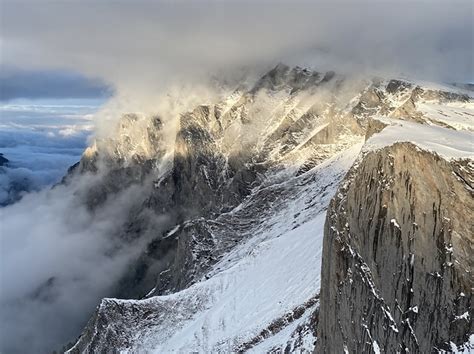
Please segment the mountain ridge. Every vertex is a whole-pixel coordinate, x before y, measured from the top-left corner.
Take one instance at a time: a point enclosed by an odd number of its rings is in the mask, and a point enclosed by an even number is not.
[[[224,295],[239,303],[238,298],[218,292],[219,287],[233,288],[225,274],[271,273],[264,261],[247,269],[254,247],[265,254],[265,244],[276,245],[280,239],[289,246],[301,237],[305,240],[297,251],[307,255],[304,261],[314,263],[306,248],[320,255],[325,213],[331,199],[350,166],[363,158],[357,157],[364,141],[377,150],[376,137],[386,129],[396,137],[392,144],[405,140],[396,127],[416,131],[431,124],[442,135],[461,130],[466,137],[472,136],[472,98],[464,91],[429,86],[425,88],[413,82],[398,80],[378,80],[359,82],[355,92],[344,77],[333,72],[321,73],[278,65],[246,92],[235,91],[229,99],[213,105],[203,105],[181,116],[172,154],[160,145],[162,122],[158,116],[144,117],[126,115],[120,128],[125,132],[131,129],[132,134],[122,134],[119,140],[99,141],[87,151],[69,178],[73,181],[75,173],[98,174],[104,163],[108,168],[99,183],[84,194],[90,209],[97,208],[111,194],[136,183],[146,183],[148,191],[132,210],[123,235],[130,243],[148,233],[150,238],[143,252],[133,263],[115,291],[116,296],[143,300],[104,300],[71,352],[94,351],[112,347],[122,350],[168,350],[223,351],[244,348],[249,351],[272,350],[278,347],[310,352],[317,341],[315,328],[318,317],[320,303],[327,306],[328,299],[318,300],[319,269],[317,263],[313,270],[302,262],[298,262],[302,276],[293,282],[295,289],[306,289],[295,303],[286,298],[285,282],[292,284],[284,270],[294,262],[299,253],[285,254],[289,262],[277,265],[269,261],[283,249],[270,246],[268,262],[282,271],[273,285],[261,279],[275,293],[274,298],[262,296],[279,310],[262,313],[254,325],[219,326],[219,320],[229,324],[229,316],[248,316],[252,304],[244,301],[238,311],[230,307]],[[148,141],[140,141],[141,150],[130,150],[134,136],[146,136]],[[175,332],[170,334],[163,326],[174,318],[179,318]],[[252,284],[264,294],[264,288],[237,278],[241,286],[252,293]],[[178,300],[180,311],[168,309],[167,298]],[[300,306],[310,310],[296,316],[284,317]],[[152,226],[155,215],[167,215],[159,226]],[[271,343],[281,333],[286,333],[281,342]],[[198,307],[198,311],[186,313],[186,306]],[[468,148],[466,158],[472,160],[472,152]],[[148,325],[140,327],[140,315]],[[136,323],[136,331],[125,324]],[[426,151],[427,145],[414,145]],[[461,164],[462,175],[469,179]],[[247,247],[248,254],[238,251]],[[225,309],[218,313],[219,303]]]

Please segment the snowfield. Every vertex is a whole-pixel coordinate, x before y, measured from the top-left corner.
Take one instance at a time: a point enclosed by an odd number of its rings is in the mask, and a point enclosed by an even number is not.
[[[278,235],[278,230],[269,230],[268,234],[261,236],[270,238],[253,248],[253,242],[242,246],[246,254],[237,264],[223,271],[207,281],[194,285],[198,288],[205,287],[213,289],[212,294],[206,309],[196,314],[191,322],[186,323],[179,329],[164,343],[156,345],[151,341],[150,346],[158,353],[178,351],[187,352],[191,351],[210,352],[216,349],[223,352],[230,352],[242,342],[250,341],[264,329],[269,326],[274,319],[281,317],[317,294],[319,290],[319,272],[321,260],[323,233],[325,213],[323,212],[314,219],[288,232]],[[306,349],[311,350],[311,342]]]
[[[465,130],[474,131],[474,103],[470,102],[466,103],[454,103],[448,104],[430,103],[427,102],[423,103],[418,103],[417,107],[424,115],[426,117],[434,122],[440,122],[459,130]]]
[[[438,126],[421,125],[417,123],[395,119],[387,118],[379,118],[378,120],[387,125],[381,132],[368,139],[364,146],[363,151],[368,151],[375,150],[392,145],[397,142],[410,142],[427,151],[435,152],[439,155],[449,160],[450,159],[474,158],[474,133],[470,131],[460,131]]]

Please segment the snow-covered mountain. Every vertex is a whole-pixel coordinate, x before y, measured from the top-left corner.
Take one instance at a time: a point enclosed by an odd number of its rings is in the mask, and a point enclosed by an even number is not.
[[[302,352],[379,351],[448,349],[466,342],[473,331],[471,301],[473,258],[472,210],[474,103],[470,92],[459,88],[403,80],[353,79],[331,72],[324,73],[278,65],[249,89],[240,88],[218,103],[204,104],[181,116],[175,137],[169,145],[165,121],[160,116],[124,115],[114,136],[94,142],[63,182],[72,185],[82,176],[92,176],[89,184],[78,193],[91,210],[98,208],[111,196],[136,184],[142,185],[141,193],[130,200],[130,213],[117,237],[132,245],[143,245],[109,298],[103,300],[70,352],[248,352]]]

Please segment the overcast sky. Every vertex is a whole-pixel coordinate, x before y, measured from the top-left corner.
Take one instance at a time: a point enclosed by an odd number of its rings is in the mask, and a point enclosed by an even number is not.
[[[399,74],[430,80],[453,81],[473,81],[473,1],[415,1],[315,1],[311,2],[231,1],[160,2],[154,1],[44,1],[40,0],[20,1],[2,1],[1,38],[3,64],[27,70],[71,70],[93,78],[100,78],[119,91],[138,95],[155,91],[160,92],[178,80],[197,81],[208,75],[223,72],[230,76],[238,68],[271,65],[280,61],[296,64],[348,71]]]
[[[80,99],[106,98],[112,95],[112,90],[106,85],[98,79],[88,78],[75,72],[60,70],[40,70],[42,69],[31,70],[25,69],[21,70],[15,67],[10,67],[2,66],[0,70],[0,101],[9,101],[22,98],[29,99],[67,99],[71,98]]]

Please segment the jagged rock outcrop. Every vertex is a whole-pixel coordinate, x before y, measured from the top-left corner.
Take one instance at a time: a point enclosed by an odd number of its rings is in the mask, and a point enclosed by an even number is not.
[[[357,119],[359,123],[365,127],[370,118],[381,116],[390,117],[422,123],[441,125],[449,127],[452,126],[423,111],[422,107],[424,103],[440,103],[445,105],[453,102],[462,103],[466,103],[470,102],[470,96],[464,92],[453,92],[445,87],[426,87],[406,80],[394,79],[388,81],[375,79],[365,90],[361,92],[360,96],[353,108],[352,112]],[[447,115],[441,112],[442,115]]]
[[[473,188],[474,170],[472,160],[449,161],[434,153],[421,150],[411,143],[398,143],[377,151],[367,153],[351,170],[331,203],[326,219],[323,257],[320,320],[318,330],[317,352],[331,353],[336,352],[419,352],[424,353],[451,349],[451,342],[462,346],[473,332],[472,288],[474,284],[472,275],[474,238],[472,219],[474,208]],[[463,170],[463,176],[459,175],[458,170]]]
[[[219,250],[207,243],[206,232],[193,239],[192,234],[213,228],[212,220],[236,207],[256,188],[277,172],[290,166],[295,174],[301,174],[359,141],[363,131],[352,115],[344,111],[352,95],[336,103],[335,98],[345,79],[333,73],[320,73],[279,64],[247,90],[238,89],[229,97],[215,104],[202,105],[180,116],[175,140],[171,147],[163,145],[163,125],[160,117],[128,114],[121,118],[115,137],[100,140],[86,150],[81,161],[70,173],[70,179],[76,173],[94,173],[100,176],[83,191],[83,196],[90,208],[97,208],[110,196],[135,184],[146,184],[149,191],[135,205],[128,220],[124,220],[122,239],[133,240],[146,232],[152,235],[147,247],[118,285],[115,296],[123,298],[140,298],[148,294],[163,294],[183,289],[204,274],[205,270],[219,258]],[[193,260],[182,257],[204,248],[213,256],[197,267]],[[148,219],[165,215],[167,220],[156,229]],[[170,236],[166,236],[175,225],[182,225]]]

